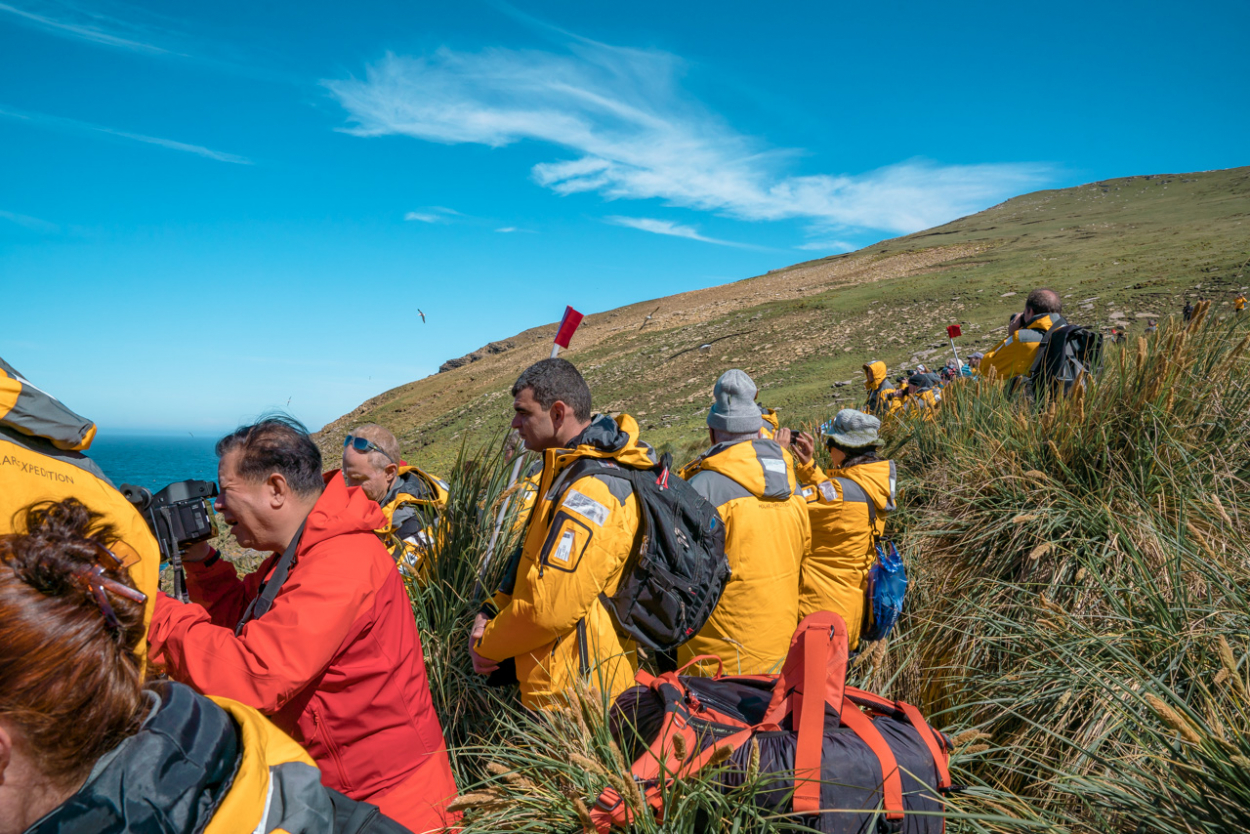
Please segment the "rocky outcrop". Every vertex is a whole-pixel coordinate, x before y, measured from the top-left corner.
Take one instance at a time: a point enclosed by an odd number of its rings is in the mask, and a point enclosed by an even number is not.
[[[448,371],[470,364],[488,356],[503,353],[516,347],[515,343],[511,340],[492,342],[473,352],[459,358],[446,361],[439,368],[439,374]]]

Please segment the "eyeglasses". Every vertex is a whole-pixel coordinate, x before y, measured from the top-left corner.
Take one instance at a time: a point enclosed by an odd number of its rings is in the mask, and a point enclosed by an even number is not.
[[[357,451],[363,453],[370,451],[377,451],[392,462],[398,464],[396,460],[375,443],[365,438],[349,435],[345,438],[344,447],[350,446]]]

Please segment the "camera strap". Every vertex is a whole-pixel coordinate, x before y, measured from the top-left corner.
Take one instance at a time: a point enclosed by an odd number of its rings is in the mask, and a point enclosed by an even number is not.
[[[235,629],[235,635],[238,636],[249,621],[260,618],[272,607],[273,602],[287,578],[302,536],[304,524],[302,523],[289,544],[278,560],[268,578],[261,584],[258,594],[249,604]]]

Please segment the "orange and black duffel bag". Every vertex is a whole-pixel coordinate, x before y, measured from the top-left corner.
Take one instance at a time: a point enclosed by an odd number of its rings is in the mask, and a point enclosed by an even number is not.
[[[808,616],[798,625],[780,675],[693,677],[671,672],[656,676],[640,670],[637,685],[619,696],[611,712],[613,731],[623,750],[635,760],[631,770],[650,809],[662,820],[664,787],[671,780],[691,777],[716,759],[725,762],[713,777],[727,790],[744,785],[750,771],[758,772],[753,798],[764,809],[800,815],[798,822],[828,834],[871,834],[878,831],[908,834],[938,834],[944,830],[942,794],[950,789],[948,737],[930,727],[915,707],[845,686],[848,647],[845,623],[839,615],[821,610]],[[629,825],[633,814],[616,791],[609,788],[600,795],[591,815],[600,834]],[[757,749],[758,767],[751,762],[753,748]]]

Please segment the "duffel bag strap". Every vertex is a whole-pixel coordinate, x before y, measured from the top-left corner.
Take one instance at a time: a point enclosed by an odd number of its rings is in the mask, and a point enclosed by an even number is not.
[[[892,822],[900,822],[904,817],[904,809],[901,779],[896,759],[891,749],[870,718],[861,711],[854,703],[847,701],[844,705],[841,714],[841,724],[850,729],[869,747],[880,763],[882,776],[883,803],[886,811],[885,820]]]
[[[926,745],[934,762],[938,782],[936,786],[939,791],[949,788],[951,784],[948,766],[948,755],[943,747],[939,745],[934,731],[923,717],[918,709],[913,705],[901,701],[897,704]]]
[[[760,725],[734,734],[717,741],[696,755],[690,756],[667,774],[663,780],[646,779],[653,782],[643,793],[644,802],[654,811],[659,822],[663,821],[663,785],[673,779],[692,777],[701,771],[720,749],[725,748],[736,751],[749,741],[757,729],[780,729],[764,725]],[[613,826],[625,828],[633,822],[633,815],[627,803],[614,788],[606,788],[599,796],[590,815],[598,834],[609,834]],[[632,772],[635,778],[639,778],[637,762]],[[644,755],[644,759],[654,757]]]

